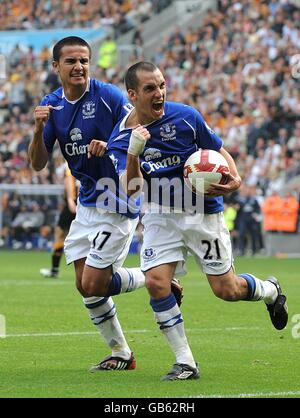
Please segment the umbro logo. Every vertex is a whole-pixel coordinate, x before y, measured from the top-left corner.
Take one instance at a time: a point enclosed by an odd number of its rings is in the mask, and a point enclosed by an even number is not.
[[[193,376],[193,371],[185,371],[183,372],[179,375],[176,377],[179,379],[185,380],[189,378],[192,374]]]
[[[127,136],[127,133],[123,134],[121,134],[114,139],[113,142],[114,142],[123,138]]]
[[[101,259],[103,258],[98,255],[94,253],[90,253],[89,255],[93,258],[97,260],[103,260]]]
[[[221,266],[219,265],[222,265],[222,262],[210,262],[205,264],[208,266],[215,267]]]

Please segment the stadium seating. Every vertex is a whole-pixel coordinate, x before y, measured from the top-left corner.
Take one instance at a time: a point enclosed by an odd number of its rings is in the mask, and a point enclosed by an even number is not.
[[[241,2],[233,1],[219,1],[217,10],[209,13],[199,27],[177,28],[168,38],[163,40],[153,59],[166,75],[169,99],[187,103],[200,110],[208,122],[224,141],[224,145],[234,156],[245,184],[257,188],[257,197],[261,203],[270,191],[281,191],[294,178],[300,174],[300,74],[293,70],[292,57],[299,54],[300,38],[300,8],[291,1],[245,1]],[[38,174],[28,168],[26,152],[32,133],[32,109],[46,92],[57,88],[58,80],[51,70],[51,52],[46,46],[40,54],[31,49],[25,52],[16,46],[8,58],[7,78],[0,81],[0,183],[31,183],[35,184],[62,183],[63,162],[57,151],[52,165]],[[33,8],[35,2],[23,0],[22,2],[3,0],[0,5],[0,27],[4,30],[84,26],[89,27],[111,23],[119,33],[138,26],[140,22],[169,5],[172,1],[142,0],[107,0],[101,3],[88,0],[67,0],[62,3],[63,11],[56,8],[56,0],[37,2],[37,7]],[[95,69],[95,76],[122,86],[122,76],[125,69],[118,66],[112,70]],[[15,200],[3,194],[4,227],[9,228],[10,222],[16,217]],[[293,184],[290,188],[298,198],[300,186]],[[52,199],[50,205],[52,211],[57,201]],[[9,235],[6,229],[1,232],[4,238]],[[39,201],[40,208],[45,205],[45,201]],[[24,204],[24,197],[17,205]],[[143,15],[143,10],[148,10],[147,15]]]

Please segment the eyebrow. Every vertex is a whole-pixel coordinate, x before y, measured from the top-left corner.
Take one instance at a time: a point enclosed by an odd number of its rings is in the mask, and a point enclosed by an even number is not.
[[[148,83],[143,86],[144,89],[149,88],[157,87],[155,86],[158,84],[154,83]],[[162,84],[166,84],[166,81],[164,80],[160,82],[159,85],[160,87]]]
[[[65,57],[64,60],[67,61],[77,61],[77,58],[75,57]],[[89,59],[89,57],[80,57],[79,60],[82,61],[88,61]]]

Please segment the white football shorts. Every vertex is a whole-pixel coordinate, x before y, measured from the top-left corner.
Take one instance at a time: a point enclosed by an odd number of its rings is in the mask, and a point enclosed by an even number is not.
[[[205,215],[201,214],[189,215],[185,213],[163,213],[159,214],[151,213],[146,213],[142,219],[144,227],[144,239],[141,251],[141,270],[144,272],[154,267],[171,262],[178,262],[175,275],[184,275],[187,271],[185,267],[188,254],[191,253],[195,258],[204,273],[214,275],[222,275],[229,271],[233,262],[230,234],[225,224],[223,213],[209,214]]]
[[[76,218],[72,222],[68,236],[66,237],[64,249],[67,265],[79,259],[86,257],[86,264],[93,267],[101,269],[105,268],[111,265],[114,271],[121,267],[127,256],[132,238],[140,218],[132,219],[117,213],[111,213],[92,207],[85,207],[78,203],[77,207]]]

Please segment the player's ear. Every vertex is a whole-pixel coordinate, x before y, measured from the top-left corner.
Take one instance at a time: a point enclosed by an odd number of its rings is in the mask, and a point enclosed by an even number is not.
[[[52,61],[52,66],[54,71],[58,74],[59,73],[58,62],[59,61]]]
[[[135,90],[131,89],[128,89],[127,93],[130,100],[132,101],[136,99],[136,94]]]

